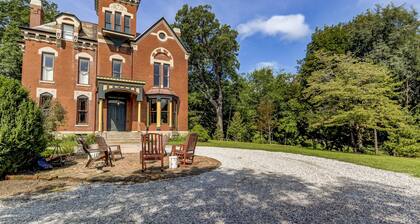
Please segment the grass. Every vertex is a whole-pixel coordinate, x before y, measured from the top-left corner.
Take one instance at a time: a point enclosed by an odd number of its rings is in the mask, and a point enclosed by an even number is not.
[[[236,148],[252,150],[261,150],[273,152],[280,152],[298,154],[318,157],[337,160],[370,167],[391,171],[409,174],[420,178],[420,159],[412,158],[393,157],[386,155],[372,155],[340,152],[317,150],[296,146],[289,146],[274,144],[266,144],[244,143],[240,142],[218,141],[211,140],[211,141],[204,143],[199,143],[199,146],[224,147],[225,148]]]

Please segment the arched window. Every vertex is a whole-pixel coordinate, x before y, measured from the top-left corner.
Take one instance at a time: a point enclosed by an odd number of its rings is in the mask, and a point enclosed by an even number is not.
[[[82,95],[77,98],[77,124],[87,124],[88,122],[88,104],[89,98],[86,96]]]
[[[42,93],[40,96],[39,105],[44,115],[47,115],[49,112],[51,106],[51,102],[53,98],[53,95],[49,93]]]
[[[154,66],[153,81],[153,86],[156,87],[165,88],[169,88],[170,86],[170,68],[173,67],[173,60],[172,56],[170,52],[163,48],[159,48],[152,52],[151,61]]]

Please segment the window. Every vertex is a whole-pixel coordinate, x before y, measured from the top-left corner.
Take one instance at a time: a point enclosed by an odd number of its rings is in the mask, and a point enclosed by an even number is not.
[[[168,100],[166,99],[161,99],[161,123],[163,124],[167,124],[168,122],[168,108],[169,110]]]
[[[112,74],[114,78],[121,78],[122,68],[122,61],[117,59],[112,59]]]
[[[159,35],[159,39],[163,41],[166,40],[166,34],[164,32],[160,32]]]
[[[150,123],[156,123],[157,121],[157,103],[156,99],[152,99],[150,102]]]
[[[121,31],[121,14],[120,12],[116,12],[115,15],[115,31]]]
[[[42,75],[41,79],[44,81],[53,81],[54,63],[54,61],[55,55],[50,53],[43,53],[42,56]]]
[[[112,30],[112,24],[111,19],[112,13],[108,11],[105,11],[105,28],[111,30]]]
[[[84,96],[79,96],[77,99],[77,124],[87,124],[88,112],[88,97]]]
[[[73,39],[74,27],[73,25],[63,24],[62,35],[63,39],[66,40],[70,40],[72,41]]]
[[[49,93],[42,93],[40,96],[39,106],[40,106],[42,112],[45,116],[48,115],[51,105],[51,100],[52,102],[53,95]]]
[[[169,88],[169,71],[170,65],[168,64],[164,64],[163,67],[163,88]]]
[[[89,67],[90,63],[89,59],[81,58],[79,60],[79,76],[78,83],[81,84],[89,84]]]
[[[126,33],[130,33],[130,16],[124,16],[124,32]]]
[[[172,127],[176,127],[177,125],[177,103],[176,101],[172,101]]]
[[[154,63],[154,77],[153,86],[156,87],[160,87],[160,70],[161,64],[159,63]]]

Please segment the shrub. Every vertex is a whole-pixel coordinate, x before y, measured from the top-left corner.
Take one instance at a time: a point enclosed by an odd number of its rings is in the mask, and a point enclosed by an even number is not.
[[[203,127],[201,125],[197,124],[198,125],[195,125],[191,131],[191,132],[196,133],[200,136],[199,137],[198,141],[201,142],[209,142],[207,141],[211,138],[210,137],[207,130]]]
[[[0,161],[0,178],[8,173],[13,173],[25,169],[30,168],[36,163],[37,155],[46,149],[46,142],[44,136],[43,119],[41,111],[35,103],[30,100],[27,92],[18,81],[6,77],[0,76]]]
[[[389,139],[384,145],[384,149],[391,155],[395,156],[410,157],[414,157],[419,156],[420,152],[420,131],[416,127],[412,126],[410,127],[401,128],[399,131],[390,133]]]

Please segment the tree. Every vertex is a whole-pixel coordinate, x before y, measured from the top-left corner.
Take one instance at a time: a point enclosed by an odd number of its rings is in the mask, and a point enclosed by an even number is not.
[[[237,71],[239,64],[237,57],[239,49],[239,45],[236,40],[238,33],[228,25],[220,24],[214,13],[212,13],[210,5],[202,5],[195,7],[191,7],[184,5],[178,12],[176,16],[174,26],[180,28],[182,32],[182,39],[188,46],[191,52],[190,59],[189,83],[191,92],[198,92],[212,105],[216,118],[216,133],[224,133],[224,119],[224,99],[226,87],[237,75]],[[223,138],[223,135],[218,137]]]
[[[323,69],[313,72],[308,81],[308,88],[304,91],[312,107],[313,116],[309,120],[311,128],[338,128],[348,127],[351,133],[355,133],[355,138],[352,137],[352,145],[357,151],[362,152],[363,150],[364,135],[366,131],[373,131],[376,135],[378,130],[386,132],[395,129],[408,122],[408,114],[392,99],[393,95],[393,87],[392,80],[387,69],[382,66],[375,65],[371,63],[360,61],[349,56],[341,55],[331,55],[320,52],[316,54],[319,60],[323,65]]]
[[[21,79],[22,55],[22,50],[20,46],[21,38],[21,33],[19,27],[24,26],[28,26],[29,22],[30,8],[29,6],[30,0],[5,0],[0,2],[0,74],[17,79]],[[57,14],[58,14],[57,5],[46,0],[42,0],[44,13],[43,16],[44,22],[49,22],[54,21]]]
[[[8,173],[16,172],[33,166],[36,161],[37,155],[45,149],[46,145],[43,124],[43,119],[41,111],[35,103],[30,100],[27,91],[21,85],[19,81],[0,76],[0,105],[0,178]]]
[[[276,122],[274,118],[275,107],[272,100],[268,99],[269,98],[264,98],[259,104],[257,109],[258,113],[258,126],[262,133],[264,133],[267,135],[269,143],[270,145],[272,142],[272,133],[274,126]]]
[[[302,62],[301,71],[304,78],[302,80],[304,85],[308,77],[315,71],[320,69],[321,64],[316,60],[315,53],[321,50],[336,54],[350,54],[354,57],[361,59],[368,59],[377,64],[386,66],[389,70],[391,76],[397,84],[395,87],[398,94],[400,105],[409,109],[415,115],[417,105],[420,103],[420,79],[418,74],[420,74],[420,40],[419,27],[420,23],[416,10],[408,10],[402,6],[396,6],[391,4],[385,7],[378,6],[373,10],[369,10],[357,16],[351,21],[347,23],[324,27],[323,29],[318,29],[313,35],[311,43],[308,46],[306,58]]]
[[[243,141],[246,130],[246,128],[244,124],[240,113],[239,112],[235,112],[233,117],[231,121],[227,130],[227,134],[228,138],[234,141]]]

